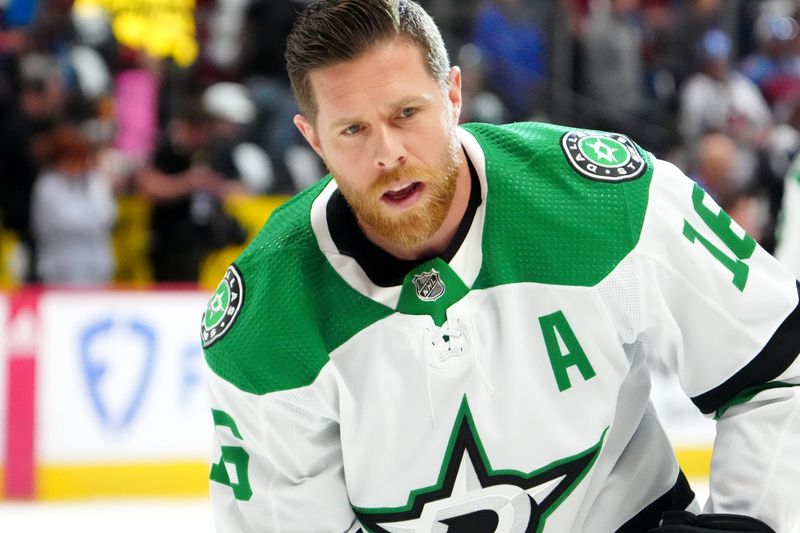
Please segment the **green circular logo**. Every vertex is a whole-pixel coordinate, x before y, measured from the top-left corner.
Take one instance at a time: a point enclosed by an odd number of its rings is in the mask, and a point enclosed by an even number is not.
[[[239,314],[244,303],[244,286],[240,271],[232,264],[227,270],[224,277],[215,290],[208,303],[202,319],[201,332],[203,345],[206,349],[226,334]]]
[[[615,167],[625,165],[630,159],[630,155],[623,144],[613,139],[594,136],[582,138],[579,142],[579,151],[589,160],[593,163],[599,166],[606,166]]]
[[[632,141],[624,135],[592,132],[571,131],[562,136],[561,145],[569,163],[574,169],[584,176],[593,180],[618,182],[634,179],[644,174],[647,168],[647,164]]]
[[[208,304],[206,312],[204,315],[204,328],[210,329],[218,325],[223,321],[230,302],[230,286],[227,280],[223,279],[220,283]]]

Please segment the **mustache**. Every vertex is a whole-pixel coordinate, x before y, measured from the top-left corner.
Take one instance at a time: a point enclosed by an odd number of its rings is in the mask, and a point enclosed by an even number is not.
[[[374,191],[382,191],[395,183],[401,181],[428,182],[435,178],[431,171],[422,167],[404,165],[384,172],[380,174],[370,187]]]

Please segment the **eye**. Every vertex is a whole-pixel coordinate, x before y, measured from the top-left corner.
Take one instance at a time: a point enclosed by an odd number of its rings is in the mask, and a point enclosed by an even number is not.
[[[410,118],[416,114],[416,108],[411,107],[402,108],[399,114],[401,118]]]
[[[359,133],[362,129],[361,125],[357,124],[353,124],[349,126],[348,126],[341,131],[342,136],[353,136]]]

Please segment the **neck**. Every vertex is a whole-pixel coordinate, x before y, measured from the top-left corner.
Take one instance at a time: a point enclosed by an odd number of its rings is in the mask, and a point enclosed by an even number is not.
[[[460,161],[455,192],[449,210],[440,228],[424,243],[412,249],[402,247],[390,240],[378,234],[367,225],[359,221],[359,225],[368,239],[376,245],[395,257],[402,260],[414,260],[438,255],[445,251],[452,241],[465,214],[469,201],[471,190],[471,177],[466,157],[462,148],[460,152]]]

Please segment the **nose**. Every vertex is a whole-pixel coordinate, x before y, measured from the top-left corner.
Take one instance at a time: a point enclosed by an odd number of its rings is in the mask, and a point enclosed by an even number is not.
[[[390,170],[405,163],[406,159],[405,149],[400,133],[389,125],[378,129],[375,139],[374,163],[377,169],[383,171]]]

